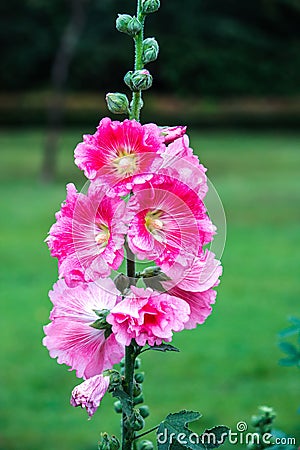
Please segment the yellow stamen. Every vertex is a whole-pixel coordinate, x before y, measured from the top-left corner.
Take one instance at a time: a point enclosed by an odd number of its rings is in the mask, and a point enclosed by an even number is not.
[[[137,157],[135,153],[128,153],[127,151],[123,150],[119,150],[118,152],[118,156],[117,158],[113,160],[113,164],[117,171],[119,175],[124,176],[130,176],[136,171],[137,167]]]

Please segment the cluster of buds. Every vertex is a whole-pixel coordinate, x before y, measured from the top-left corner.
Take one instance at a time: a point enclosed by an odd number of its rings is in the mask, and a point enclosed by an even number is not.
[[[252,426],[256,429],[256,431],[260,436],[264,436],[266,434],[271,434],[273,426],[273,423],[276,417],[276,413],[274,411],[272,407],[262,406],[258,408],[260,414],[252,416],[251,421]],[[259,450],[273,446],[273,442],[265,443],[263,439],[260,443],[252,443],[247,446],[248,450]]]
[[[119,14],[116,20],[116,29],[120,32],[127,34],[135,40],[136,49],[138,45],[140,50],[135,52],[140,54],[140,64],[136,65],[134,71],[128,71],[123,80],[133,93],[140,92],[149,89],[152,85],[153,80],[152,76],[148,70],[145,70],[143,66],[152,62],[158,58],[159,50],[159,45],[155,38],[152,37],[143,39],[143,27],[145,18],[147,15],[158,11],[160,4],[160,0],[142,0],[140,11],[138,11],[137,17],[126,14]],[[126,95],[122,93],[110,93],[106,95],[106,100],[109,111],[115,114],[130,114],[130,108],[129,101]],[[142,100],[139,104],[141,109],[143,107]]]

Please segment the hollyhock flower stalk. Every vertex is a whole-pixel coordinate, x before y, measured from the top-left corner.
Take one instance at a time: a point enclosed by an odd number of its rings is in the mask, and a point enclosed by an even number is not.
[[[148,350],[179,351],[170,344],[174,333],[201,325],[210,314],[216,295],[214,288],[218,285],[222,270],[220,263],[210,249],[206,248],[213,240],[216,230],[208,214],[204,201],[207,191],[206,169],[190,147],[185,126],[160,127],[153,123],[141,125],[142,92],[152,85],[152,75],[144,66],[158,58],[159,47],[155,38],[144,38],[144,25],[146,17],[159,9],[161,0],[137,0],[137,15],[119,14],[116,23],[117,30],[133,38],[135,47],[134,69],[127,72],[123,80],[132,92],[131,102],[124,93],[109,93],[106,97],[109,111],[118,114],[128,114],[128,120],[114,121],[107,117],[101,120],[95,133],[85,135],[74,151],[75,162],[88,179],[88,187],[79,193],[71,182],[67,186],[67,195],[46,240],[52,256],[57,258],[59,279],[48,295],[53,305],[49,324],[45,326],[43,343],[59,364],[65,364],[85,381],[73,388],[70,402],[72,406],[84,408],[90,418],[95,414],[106,392],[113,393],[115,411],[121,414],[121,450],[140,448],[152,449],[152,444],[146,441],[137,447],[134,441],[157,428],[141,433],[149,413],[146,405],[140,406],[143,401],[142,385],[145,374],[135,371],[140,365],[138,356]],[[118,438],[103,433],[98,444],[100,450],[119,450],[120,444]],[[146,270],[136,272],[136,262],[147,264]],[[116,274],[126,259],[126,273]],[[188,420],[181,420],[185,431]],[[149,261],[157,265],[148,268]],[[115,364],[120,364],[120,369],[116,371]]]

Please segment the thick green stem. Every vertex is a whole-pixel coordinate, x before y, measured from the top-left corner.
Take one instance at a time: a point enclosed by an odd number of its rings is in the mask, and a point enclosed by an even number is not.
[[[132,343],[131,345],[125,347],[125,377],[123,385],[125,393],[130,397],[129,408],[130,409],[127,413],[123,412],[122,419],[122,450],[132,450],[132,444],[135,438],[135,432],[132,426],[134,405],[133,398],[134,376],[135,362],[137,355],[136,346]],[[134,284],[135,272],[135,260],[134,255],[131,251],[127,243],[125,245],[126,250],[127,264],[127,276],[130,278],[131,284]]]
[[[144,26],[145,18],[141,11],[141,6],[142,0],[137,0],[137,17],[140,22],[142,26],[141,30],[136,36],[134,40],[135,42],[135,61],[134,70],[140,70],[144,68],[143,61],[143,48]],[[130,118],[135,120],[140,121],[140,111],[142,107],[142,90],[137,92],[133,92]]]

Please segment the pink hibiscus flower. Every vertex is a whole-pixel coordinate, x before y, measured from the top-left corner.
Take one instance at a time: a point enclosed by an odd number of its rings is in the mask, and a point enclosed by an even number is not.
[[[93,281],[100,277],[108,276],[112,269],[118,269],[123,259],[124,253],[123,248],[124,236],[127,231],[126,223],[129,219],[126,212],[126,203],[120,199],[108,197],[105,193],[105,188],[100,185],[90,185],[87,195],[77,192],[74,184],[67,184],[67,198],[61,209],[56,215],[56,222],[51,228],[46,240],[51,251],[51,255],[58,258],[59,270],[60,277],[64,277],[68,285],[72,286],[81,281]]]
[[[215,303],[216,292],[213,288],[219,284],[219,278],[222,274],[222,267],[220,261],[216,260],[214,255],[211,251],[206,251],[201,258],[195,258],[191,266],[183,267],[179,264],[175,264],[165,272],[170,279],[169,281],[163,281],[161,284],[168,294],[185,300],[189,305],[191,310],[189,319],[185,326],[186,329],[194,328],[199,324],[203,323],[210,314],[212,310],[211,304]]]
[[[95,311],[111,310],[121,298],[111,278],[94,283],[83,283],[73,288],[68,287],[64,280],[60,280],[54,285],[54,289],[48,294],[54,306],[50,314],[50,323],[44,327],[45,336],[42,343],[47,347],[52,358],[57,358],[59,364],[67,364],[72,370],[76,370],[77,378],[89,378],[111,368],[115,363],[119,363],[124,355],[124,347],[117,342],[113,333],[105,339],[105,330],[100,330],[91,326],[99,317]]]
[[[155,261],[160,266],[170,267],[176,262],[184,266],[189,265],[191,259],[202,254],[202,247],[212,240],[215,230],[206,212],[205,205],[198,195],[184,183],[170,176],[156,175],[148,184],[135,189],[135,195],[128,201],[128,207],[134,216],[130,223],[127,237],[129,246],[139,259],[146,259]]]
[[[74,388],[72,392],[70,402],[72,406],[77,407],[79,406],[86,410],[89,416],[92,417],[98,408],[102,399],[106,392],[109,386],[110,380],[109,376],[105,376],[101,375],[96,375],[88,379]]]
[[[138,345],[143,346],[147,343],[151,346],[156,344],[160,345],[163,341],[170,342],[172,338],[173,332],[181,331],[189,318],[190,309],[188,304],[182,300],[164,293],[158,293],[149,288],[145,289],[137,288],[131,285],[131,293],[123,300],[115,306],[107,317],[107,321],[112,325],[112,329],[118,341],[123,345],[129,345],[132,339],[135,339]]]
[[[100,123],[95,134],[91,135],[85,135],[83,142],[78,144],[75,150],[75,162],[80,169],[84,170],[85,175],[90,179],[100,178],[104,181],[120,195],[125,195],[132,189],[132,185],[141,183],[151,178],[151,174],[155,172],[161,163],[161,159],[157,153],[164,150],[164,140],[160,133],[159,128],[153,124],[147,125],[142,125],[134,120],[125,120],[124,122],[112,121],[108,118],[103,118]]]

